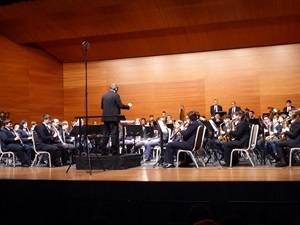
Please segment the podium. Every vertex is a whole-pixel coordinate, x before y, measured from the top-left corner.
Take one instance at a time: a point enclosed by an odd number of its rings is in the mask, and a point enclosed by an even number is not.
[[[87,149],[86,153],[87,153],[89,172],[90,170],[90,174],[92,169],[91,167],[91,161],[90,154],[88,149],[87,140],[87,136],[90,134],[94,134],[100,132],[105,132],[105,125],[83,125],[82,122],[83,119],[98,118],[107,118],[111,118],[112,122],[116,123],[118,124],[121,120],[125,120],[125,116],[123,115],[111,115],[107,116],[77,116],[74,118],[79,120],[79,125],[72,128],[71,134],[75,135],[79,137],[80,143],[79,141],[80,147],[79,147],[81,151],[82,147],[82,143],[81,145],[82,135],[86,141],[86,145],[85,146]],[[101,160],[95,152],[97,159],[101,165],[102,168],[105,172],[105,169],[101,161]],[[117,150],[119,150],[119,136],[117,139]],[[119,135],[119,126],[117,126],[117,135]],[[110,138],[107,136],[103,135],[103,138]]]

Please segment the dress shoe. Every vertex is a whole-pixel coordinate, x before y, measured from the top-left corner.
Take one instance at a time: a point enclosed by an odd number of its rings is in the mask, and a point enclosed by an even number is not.
[[[29,164],[25,163],[24,163],[20,166],[25,167],[29,167]]]
[[[274,166],[277,167],[287,167],[287,164],[285,163],[279,162]]]
[[[145,159],[145,162],[150,162],[150,159]]]
[[[176,167],[172,164],[167,164],[162,167],[164,168],[172,168]]]

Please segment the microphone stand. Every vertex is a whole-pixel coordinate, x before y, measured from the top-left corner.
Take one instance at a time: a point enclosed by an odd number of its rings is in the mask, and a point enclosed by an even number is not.
[[[88,159],[88,162],[90,174],[91,176],[91,163],[89,150],[88,145],[88,136],[87,138],[88,130],[87,132],[88,128],[88,84],[87,67],[87,50],[90,46],[89,42],[85,41],[82,43],[83,57],[84,55],[85,73],[85,117],[86,115],[85,122],[86,126],[84,131],[85,143],[85,148]]]

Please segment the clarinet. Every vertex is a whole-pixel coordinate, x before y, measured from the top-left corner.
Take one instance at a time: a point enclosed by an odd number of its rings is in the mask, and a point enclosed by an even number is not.
[[[23,147],[24,145],[24,144],[20,136],[16,131],[12,129],[12,130],[16,137],[18,137],[20,142]]]
[[[65,143],[62,138],[59,132],[55,126],[51,126],[55,133],[57,133],[57,135],[59,139],[59,140],[62,144],[66,144]]]

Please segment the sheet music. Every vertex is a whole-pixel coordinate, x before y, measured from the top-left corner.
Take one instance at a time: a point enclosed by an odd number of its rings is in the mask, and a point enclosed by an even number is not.
[[[167,133],[168,131],[167,132],[167,127],[165,125],[163,121],[159,120],[158,119],[158,124],[160,128],[163,133]]]
[[[215,137],[216,136],[218,136],[219,131],[213,120],[209,120],[210,125],[211,125],[214,130]]]

